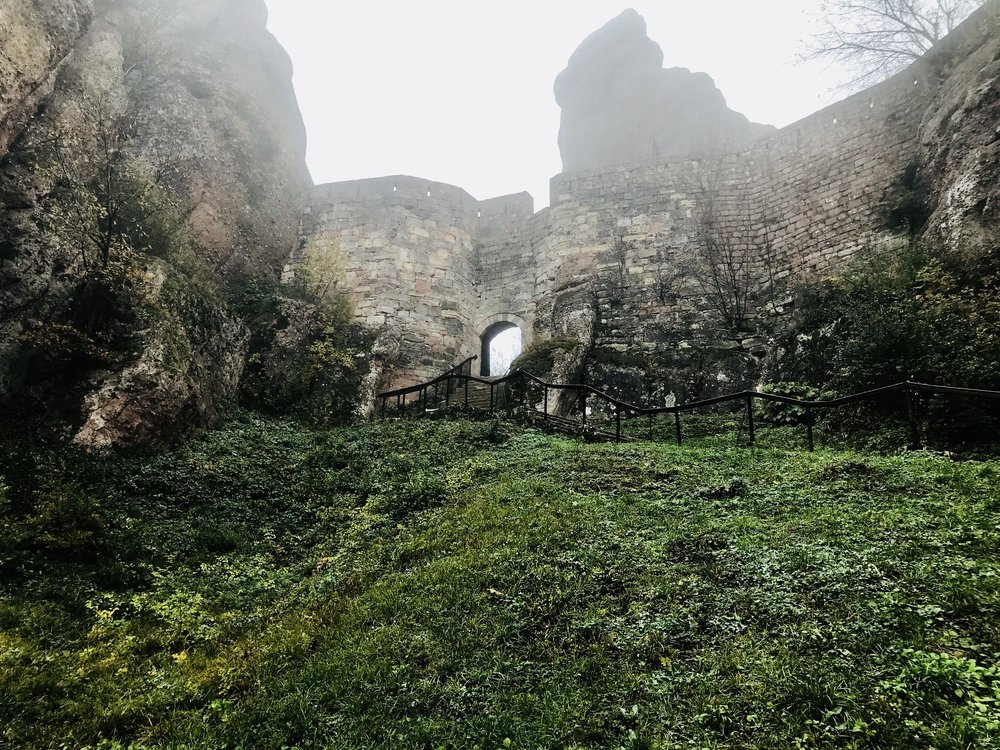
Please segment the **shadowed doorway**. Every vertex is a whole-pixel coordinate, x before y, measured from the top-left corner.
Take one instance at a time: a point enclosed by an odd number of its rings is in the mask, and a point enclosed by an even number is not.
[[[504,376],[508,371],[512,363],[521,352],[523,344],[521,330],[516,324],[506,321],[501,321],[489,326],[481,336],[481,376]]]

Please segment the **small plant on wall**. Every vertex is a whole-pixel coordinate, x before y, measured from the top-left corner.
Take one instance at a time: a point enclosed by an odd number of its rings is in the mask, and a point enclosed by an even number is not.
[[[694,249],[684,268],[687,277],[719,324],[726,337],[738,343],[757,330],[759,314],[775,296],[777,289],[772,229],[766,206],[752,191],[747,178],[737,183],[724,184],[722,160],[699,162],[690,185],[697,197],[698,211],[696,220]]]

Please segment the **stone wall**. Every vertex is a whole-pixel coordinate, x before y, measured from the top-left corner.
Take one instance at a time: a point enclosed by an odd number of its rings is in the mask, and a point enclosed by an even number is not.
[[[474,301],[475,238],[479,217],[479,203],[462,189],[421,179],[399,176],[319,186],[303,223],[299,255],[305,258],[316,252],[341,253],[344,263],[342,286],[348,291],[358,320],[401,339],[402,345],[395,384],[403,385],[440,373],[472,353],[476,312]]]
[[[535,245],[531,231],[534,201],[527,192],[480,202],[478,231],[476,236],[475,313],[473,317],[475,336],[479,336],[493,323],[504,321],[516,323],[521,329],[525,345],[530,344],[534,328],[533,311],[537,295],[535,273],[536,266]]]
[[[705,293],[689,271],[703,250],[706,214],[710,212],[733,241],[768,249],[774,280],[788,282],[831,272],[865,247],[892,240],[896,233],[886,226],[887,202],[909,166],[917,160],[919,124],[934,92],[926,73],[911,70],[881,85],[813,115],[739,152],[584,173],[558,175],[552,182],[551,210],[536,243],[538,302],[543,309],[556,304],[561,293],[587,285],[593,289],[602,343],[621,349],[653,349],[684,332],[712,326],[704,317]],[[563,335],[555,321],[548,322],[554,337]]]
[[[491,324],[505,319],[517,323],[529,343],[533,332],[534,282],[535,257],[532,236],[533,199],[526,192],[479,202],[460,188],[413,177],[396,176],[318,186],[302,223],[299,242],[290,270],[318,254],[340,256],[343,267],[339,286],[349,294],[357,319],[402,343],[392,385],[404,386],[439,374],[467,357],[479,354],[480,336]]]

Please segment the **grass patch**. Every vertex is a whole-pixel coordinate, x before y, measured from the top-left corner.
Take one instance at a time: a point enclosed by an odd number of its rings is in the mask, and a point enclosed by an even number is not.
[[[1000,686],[1000,503],[997,462],[955,462],[930,454],[875,456],[850,452],[736,448],[726,443],[591,445],[484,422],[389,423],[321,432],[248,415],[178,452],[99,463],[61,450],[39,450],[3,466],[0,626],[0,743],[11,747],[196,748],[997,748]]]

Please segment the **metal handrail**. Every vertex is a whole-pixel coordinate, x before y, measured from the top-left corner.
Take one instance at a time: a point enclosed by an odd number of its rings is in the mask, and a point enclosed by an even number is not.
[[[616,422],[616,438],[620,440],[622,411],[637,416],[675,415],[677,442],[682,442],[680,414],[720,404],[741,401],[746,402],[750,444],[755,443],[755,428],[753,418],[753,400],[798,406],[805,409],[809,451],[813,451],[813,410],[835,408],[896,393],[904,393],[913,447],[919,447],[920,442],[912,395],[916,393],[925,393],[1000,400],[1000,391],[929,384],[907,381],[833,399],[808,400],[751,390],[746,390],[708,399],[662,407],[642,407],[617,399],[590,385],[549,383],[523,370],[517,370],[504,377],[495,380],[477,377],[459,372],[477,357],[472,357],[434,380],[414,386],[378,394],[384,415],[388,399],[396,397],[401,409],[405,409],[407,395],[420,392],[425,400],[428,389],[446,383],[450,397],[452,381],[457,378],[465,385],[465,402],[468,406],[468,387],[471,382],[489,385],[491,389],[491,414],[494,410],[494,391],[496,387],[519,381],[523,384],[531,382],[545,389],[544,416],[549,417],[548,390],[573,391],[583,396],[583,424],[586,425],[586,396],[592,395],[614,407]]]
[[[471,373],[471,363],[479,359],[478,355],[474,355],[462,361],[462,362],[443,373],[441,377],[447,377],[448,375],[461,374],[461,371],[468,366],[470,367],[470,375]]]

